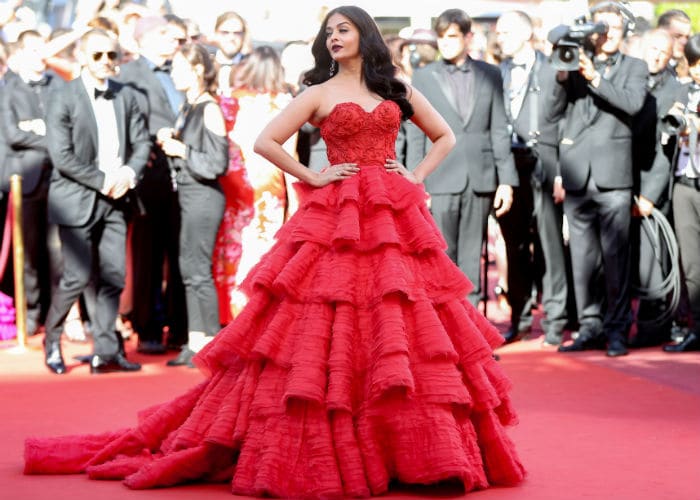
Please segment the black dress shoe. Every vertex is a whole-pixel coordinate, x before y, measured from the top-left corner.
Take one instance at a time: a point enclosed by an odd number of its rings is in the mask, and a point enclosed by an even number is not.
[[[619,339],[613,339],[608,344],[606,355],[609,357],[617,357],[627,355],[628,351],[623,341]]]
[[[166,362],[166,366],[186,366],[194,368],[194,364],[192,362],[192,358],[196,353],[190,349],[186,344],[181,350],[177,357]]]
[[[61,351],[60,342],[50,342],[45,345],[45,363],[51,372],[58,374],[62,374],[66,373],[66,366]]]
[[[692,332],[687,334],[685,338],[679,343],[666,345],[662,348],[666,352],[683,352],[696,351],[700,350],[700,338],[697,333],[692,333]]]
[[[516,341],[523,337],[531,332],[531,327],[526,327],[524,328],[520,328],[516,331],[512,328],[508,330],[502,335],[505,340],[505,344],[511,343]]]
[[[96,374],[116,372],[131,372],[141,370],[141,365],[138,363],[128,361],[125,356],[119,353],[110,357],[105,357],[97,355],[93,355],[90,364],[90,371],[92,374]]]
[[[577,352],[589,350],[599,350],[605,348],[605,343],[601,336],[597,336],[593,337],[580,335],[572,344],[564,345],[560,345],[558,348],[558,352]]]

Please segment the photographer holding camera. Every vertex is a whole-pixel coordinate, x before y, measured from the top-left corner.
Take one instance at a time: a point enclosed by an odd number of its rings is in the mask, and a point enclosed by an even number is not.
[[[629,241],[633,178],[631,153],[633,116],[642,108],[645,98],[648,72],[645,62],[621,53],[620,48],[630,20],[615,1],[592,7],[593,23],[605,23],[607,29],[605,34],[594,33],[589,37],[593,52],[590,56],[580,49],[578,71],[558,72],[556,79],[566,88],[569,104],[563,124],[559,146],[562,187],[566,190],[564,209],[569,224],[571,253],[578,320],[580,327],[578,336],[572,344],[559,346],[559,352],[565,352],[604,348],[607,342],[607,355],[613,357],[627,354],[626,342],[631,321]],[[604,293],[597,285],[602,262]]]
[[[544,342],[551,345],[560,345],[567,320],[567,303],[568,289],[564,245],[562,232],[563,212],[560,204],[556,203],[553,196],[553,183],[558,171],[558,124],[566,109],[567,103],[565,89],[554,80],[556,72],[544,54],[535,50],[532,44],[533,25],[528,15],[520,11],[511,11],[500,16],[496,24],[496,38],[504,59],[500,66],[503,75],[505,107],[511,133],[511,147],[521,184],[514,189],[514,199],[512,209],[498,219],[505,240],[508,266],[508,298],[511,308],[511,329],[504,335],[507,341],[512,341],[530,328],[532,321],[532,290],[535,279],[531,244],[537,235],[544,259],[544,272],[542,278],[542,302],[545,315],[541,323],[545,334]],[[534,216],[536,236],[532,230]]]
[[[642,56],[648,67],[650,75],[647,81],[648,92],[642,109],[635,117],[633,125],[633,144],[634,190],[637,200],[633,208],[632,241],[633,262],[637,263],[632,272],[638,272],[638,282],[640,287],[639,304],[637,315],[637,334],[630,344],[636,347],[659,345],[670,338],[672,318],[669,313],[664,286],[664,273],[670,266],[666,249],[657,240],[659,222],[653,218],[642,221],[641,217],[650,218],[655,207],[667,218],[670,214],[669,184],[672,161],[676,145],[676,137],[682,116],[673,113],[675,109],[684,105],[683,88],[668,65],[673,53],[673,38],[666,30],[656,29],[643,34],[642,43]]]
[[[686,87],[688,99],[683,120],[687,125],[679,141],[678,161],[675,166],[672,199],[675,229],[678,242],[682,268],[693,321],[692,328],[681,342],[665,346],[663,351],[670,352],[700,351],[700,157],[698,145],[698,131],[700,127],[699,109],[700,105],[700,35],[694,35],[689,40],[684,50],[689,67],[689,73],[693,81]]]

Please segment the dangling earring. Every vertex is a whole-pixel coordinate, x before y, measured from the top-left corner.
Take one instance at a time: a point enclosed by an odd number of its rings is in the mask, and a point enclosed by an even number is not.
[[[330,67],[329,76],[331,77],[333,76],[336,70],[336,61],[333,59],[332,58]]]

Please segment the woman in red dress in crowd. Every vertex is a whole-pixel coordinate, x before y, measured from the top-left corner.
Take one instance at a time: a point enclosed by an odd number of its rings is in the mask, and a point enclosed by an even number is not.
[[[231,133],[237,122],[238,112],[240,108],[238,98],[232,95],[219,95],[219,104],[225,117],[227,134],[229,138],[229,166],[227,172],[219,181],[224,192],[226,201],[224,215],[218,231],[212,262],[212,269],[219,300],[219,318],[222,325],[230,323],[234,317],[232,305],[234,295],[238,288],[236,277],[242,254],[242,232],[251,222],[254,212],[254,192],[247,175],[243,154],[238,144],[231,139]]]
[[[419,92],[396,79],[389,52],[371,16],[355,6],[330,10],[313,45],[316,66],[305,76],[309,86],[268,125],[256,142],[256,151],[283,170],[301,179],[299,209],[277,234],[277,243],[250,272],[242,286],[250,298],[247,308],[193,359],[208,378],[176,400],[142,411],[136,428],[97,435],[28,439],[25,448],[25,473],[87,473],[91,478],[122,479],[129,488],[144,489],[200,480],[229,480],[234,494],[291,497],[338,497],[380,495],[388,490],[391,481],[424,484],[459,479],[466,491],[521,482],[525,472],[503,427],[516,421],[509,397],[510,384],[493,357],[493,348],[504,342],[500,333],[465,299],[471,285],[445,253],[445,244],[427,208],[422,183],[454,146],[454,136],[443,119]],[[307,120],[318,125],[328,146],[329,166],[320,173],[307,169],[281,147]],[[395,160],[394,145],[401,118],[409,118],[431,138],[434,146],[412,173]]]

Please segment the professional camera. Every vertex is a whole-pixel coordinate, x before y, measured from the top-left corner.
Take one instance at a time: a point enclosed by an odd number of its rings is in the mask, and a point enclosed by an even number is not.
[[[593,50],[591,39],[592,34],[603,34],[607,32],[608,26],[602,22],[595,23],[586,21],[585,15],[575,19],[574,24],[570,26],[566,25],[559,25],[552,29],[548,34],[548,41],[554,46],[550,57],[550,61],[555,69],[563,71],[577,71],[579,68],[579,49],[582,48],[587,52],[592,54]]]
[[[680,106],[675,106],[665,115],[661,119],[661,132],[669,136],[683,135],[689,124],[689,120],[700,115],[700,86],[692,82],[689,88],[689,100],[684,108],[679,109]]]

